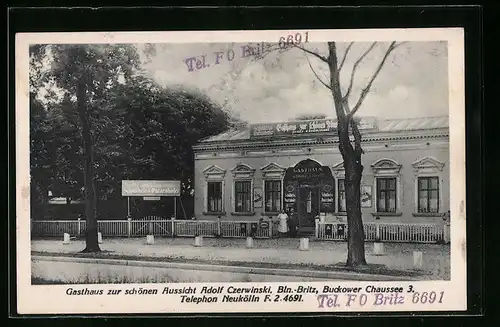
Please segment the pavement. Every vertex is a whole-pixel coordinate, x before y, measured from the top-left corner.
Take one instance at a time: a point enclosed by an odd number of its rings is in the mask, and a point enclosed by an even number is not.
[[[245,239],[226,239],[204,238],[202,247],[193,246],[194,242],[193,238],[155,238],[155,243],[151,245],[145,244],[146,238],[105,238],[100,246],[102,251],[115,256],[140,257],[168,258],[224,262],[270,263],[275,264],[297,264],[311,266],[328,266],[345,262],[347,254],[347,246],[346,242],[318,241],[309,240],[309,251],[299,251],[299,239],[255,239],[253,248],[245,248]],[[413,251],[423,251],[423,266],[419,271],[427,280],[450,280],[450,250],[448,245],[424,244],[384,243],[385,255],[373,255],[373,243],[366,242],[365,246],[367,264],[382,265],[391,270],[398,270],[404,272],[414,272],[413,261]],[[72,240],[70,244],[63,245],[61,240],[45,239],[31,241],[31,250],[33,254],[43,253],[55,255],[77,253],[85,248],[85,242],[81,240]]]

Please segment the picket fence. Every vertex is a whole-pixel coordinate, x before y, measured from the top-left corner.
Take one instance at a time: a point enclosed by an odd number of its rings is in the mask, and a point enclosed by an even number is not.
[[[126,220],[98,220],[98,231],[105,237],[137,237],[149,235],[172,237],[174,236],[183,237],[192,237],[196,236],[213,237],[232,237],[234,238],[252,236],[255,238],[272,238],[278,234],[277,222],[234,221],[200,220],[176,220],[154,219],[147,219],[135,220],[130,219]],[[84,236],[86,228],[86,221],[81,219],[76,220],[35,220],[31,222],[31,235],[35,237],[51,237],[60,236],[66,233],[77,237]]]
[[[179,220],[151,219],[135,220],[129,219],[127,220],[98,220],[98,231],[105,237],[142,237],[148,235],[171,237],[191,237],[198,236],[210,237],[243,238],[249,236],[256,238],[272,238],[278,236],[278,221],[266,221],[262,222],[248,221],[200,220]],[[435,243],[449,243],[449,225],[443,224],[421,224],[364,222],[365,241]],[[31,236],[36,237],[61,237],[65,232],[75,237],[83,237],[86,229],[86,220],[32,220],[31,225]],[[322,240],[343,241],[347,240],[348,229],[346,223],[335,223],[321,222],[317,220],[315,228],[315,239]]]
[[[363,223],[365,238],[366,241],[396,242],[431,243],[449,243],[449,225],[436,223],[436,224],[385,223],[371,222]],[[334,223],[322,222],[316,221],[315,235],[317,239],[343,241],[347,240],[348,230],[347,223]]]

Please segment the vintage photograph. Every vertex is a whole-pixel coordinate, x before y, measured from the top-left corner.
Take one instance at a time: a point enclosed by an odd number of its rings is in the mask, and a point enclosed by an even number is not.
[[[25,48],[29,75],[29,110],[25,108],[29,140],[29,205],[25,228],[29,233],[29,283],[33,286],[65,286],[64,295],[100,295],[98,285],[138,285],[125,291],[131,294],[152,294],[140,285],[161,284],[158,294],[185,294],[180,302],[189,302],[191,283],[227,283],[262,284],[261,293],[275,294],[268,285],[292,283],[320,282],[331,287],[346,282],[368,282],[366,292],[390,292],[383,287],[414,285],[424,281],[447,282],[464,273],[454,274],[454,268],[465,269],[465,256],[452,260],[452,250],[466,233],[453,223],[461,214],[455,208],[450,181],[466,170],[453,160],[450,143],[465,141],[450,138],[454,113],[465,110],[451,101],[450,41],[446,38],[426,39],[398,34],[375,38],[343,35],[338,42],[333,34],[299,31],[274,31],[261,42],[244,32],[233,40],[215,37],[210,41],[171,38],[136,38],[129,42],[104,37],[77,42],[67,37],[59,41],[31,40]],[[227,301],[258,302],[256,290],[244,300],[232,299],[242,294],[230,294]],[[301,292],[290,289],[289,302],[303,301]],[[218,284],[206,284],[204,293],[218,293]],[[463,129],[464,123],[455,119],[455,128]],[[433,303],[444,295],[435,290]],[[214,301],[202,294],[203,302]]]

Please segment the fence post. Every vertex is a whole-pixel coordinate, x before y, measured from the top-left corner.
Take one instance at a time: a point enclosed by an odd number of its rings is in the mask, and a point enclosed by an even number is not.
[[[175,236],[175,220],[171,219],[170,222],[171,220],[171,224],[172,236]]]
[[[272,238],[273,236],[273,222],[271,219],[269,222],[269,238]]]
[[[220,237],[221,233],[221,219],[219,216],[217,219],[217,233]]]
[[[380,225],[377,221],[375,224],[376,228],[376,241],[380,241],[381,240],[380,237]]]
[[[315,237],[318,238],[319,238],[319,218],[315,219]]]
[[[78,218],[78,228],[77,235],[80,236],[81,232],[81,218]]]
[[[443,227],[444,239],[445,244],[450,243],[450,225],[449,223],[445,223]]]
[[[127,220],[127,234],[129,238],[131,235],[131,219],[132,221],[131,217],[128,217]]]
[[[148,231],[149,235],[153,235],[153,224],[151,220],[148,222]]]

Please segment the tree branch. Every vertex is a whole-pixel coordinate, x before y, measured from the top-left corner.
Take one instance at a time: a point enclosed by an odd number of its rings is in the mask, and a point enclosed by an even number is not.
[[[326,63],[328,63],[328,59],[315,52],[304,48],[295,44],[293,44],[293,46],[302,50],[303,51],[313,55],[321,60]]]
[[[354,43],[355,42],[350,42],[350,43],[346,49],[343,57],[338,68],[339,73],[340,72],[346,60],[348,54],[351,48]]]
[[[395,43],[395,41],[390,44],[390,45],[385,54],[382,60],[379,64],[375,72],[366,86],[362,91],[358,100],[356,104],[352,110],[349,115],[352,117],[360,107],[369,91],[374,81],[377,77],[385,63],[389,55],[395,48],[396,41]]]
[[[378,42],[373,42],[371,45],[355,63],[352,70],[351,75],[350,82],[347,90],[345,95],[344,96],[344,97],[346,100],[349,96],[353,86],[354,78],[356,71],[356,70],[359,65],[373,48],[374,48],[377,43]]]
[[[307,55],[305,53],[304,55],[306,58],[310,68],[316,77],[324,86],[330,90],[332,90],[332,88],[322,80],[321,79],[316,72],[312,66],[312,65]]]

